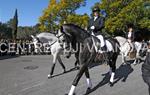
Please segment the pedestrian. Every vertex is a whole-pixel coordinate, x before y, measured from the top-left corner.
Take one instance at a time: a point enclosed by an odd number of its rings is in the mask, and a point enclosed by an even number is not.
[[[127,39],[131,47],[130,53],[131,52],[135,49],[134,43],[135,35],[134,27],[133,24],[130,23],[126,26],[128,26]]]
[[[148,44],[148,49],[146,58],[144,64],[142,66],[142,75],[144,82],[148,85],[149,95],[150,95],[150,40]]]

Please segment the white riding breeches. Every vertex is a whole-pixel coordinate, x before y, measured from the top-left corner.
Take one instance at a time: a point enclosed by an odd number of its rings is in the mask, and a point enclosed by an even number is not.
[[[109,52],[110,51],[114,51],[112,44],[107,40],[106,41],[106,46]]]
[[[100,40],[101,44],[101,46],[102,48],[105,44],[104,39],[102,35],[97,35],[99,36],[95,36]]]
[[[136,47],[137,52],[136,56],[139,56],[139,53],[142,47],[142,43],[138,42],[133,43],[135,44],[135,49]]]

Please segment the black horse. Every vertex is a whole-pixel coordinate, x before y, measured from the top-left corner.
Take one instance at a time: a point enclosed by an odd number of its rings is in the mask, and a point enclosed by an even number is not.
[[[91,35],[86,31],[75,25],[71,24],[64,24],[66,25],[62,25],[60,31],[62,34],[61,36],[64,38],[63,41],[65,44],[64,48],[68,51],[69,51],[69,47],[70,47],[69,43],[71,43],[72,48],[75,49],[77,48],[76,44],[78,44],[78,50],[77,50],[79,57],[80,68],[72,84],[70,91],[68,95],[73,95],[75,88],[77,85],[79,81],[83,74],[84,72],[87,79],[88,88],[87,91],[89,91],[91,89],[92,85],[90,78],[90,76],[88,66],[93,63],[94,59],[95,60],[101,61],[106,60],[111,69],[112,73],[111,71],[110,83],[112,87],[113,83],[113,81],[115,73],[116,67],[116,61],[119,54],[118,42],[114,39],[110,38],[107,39],[107,41],[109,40],[113,49],[114,50],[102,53],[98,53],[96,49],[99,45],[100,44],[100,40],[96,37]],[[106,56],[107,54],[107,58]],[[110,60],[107,60],[108,59]]]

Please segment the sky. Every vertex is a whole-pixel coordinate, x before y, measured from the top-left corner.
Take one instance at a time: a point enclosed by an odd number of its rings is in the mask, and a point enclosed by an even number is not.
[[[48,6],[49,0],[0,0],[0,22],[6,23],[8,21],[14,16],[15,10],[16,9],[18,9],[18,16],[19,22],[19,26],[34,26],[37,22],[38,24],[38,18],[42,15],[42,11]],[[81,9],[76,10],[76,13],[80,14],[84,14],[85,13],[90,14],[91,12],[91,8],[95,3],[101,1],[99,0],[86,0],[86,6],[84,7],[79,8]]]

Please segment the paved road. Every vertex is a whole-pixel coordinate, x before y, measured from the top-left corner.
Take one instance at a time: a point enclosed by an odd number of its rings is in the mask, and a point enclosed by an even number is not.
[[[62,74],[62,69],[58,63],[56,66],[55,72],[55,77],[51,79],[47,79],[47,74],[49,73],[51,64],[52,62],[52,56],[44,55],[40,55],[42,56],[25,56],[10,58],[0,58],[0,95],[63,95],[69,91],[72,82],[77,72],[77,70],[71,70],[74,66],[75,59],[72,57],[69,59],[65,59],[62,55],[62,59],[68,71],[68,73]],[[148,95],[147,85],[143,82],[141,75],[141,64],[134,66],[135,65],[130,65],[120,66],[121,62],[119,56],[117,63],[117,68],[115,81],[116,81],[115,85],[111,88],[108,84],[108,75],[107,73],[109,69],[109,67],[105,65],[99,65],[94,67],[90,69],[90,72],[93,84],[93,91],[88,95]],[[76,91],[76,95],[84,95],[84,94],[86,90],[86,84],[85,77],[83,76],[80,81],[77,87]]]

